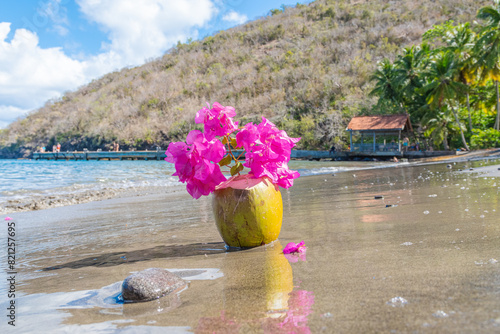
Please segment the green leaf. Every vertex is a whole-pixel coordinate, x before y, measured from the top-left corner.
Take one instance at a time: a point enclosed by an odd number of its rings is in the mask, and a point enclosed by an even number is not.
[[[230,173],[231,171],[231,176],[233,176],[237,174],[244,169],[244,167],[241,162],[237,162],[233,167],[231,167]]]
[[[222,167],[223,166],[225,166],[231,163],[232,159],[231,155],[227,154],[224,158],[220,160],[218,164]]]
[[[234,148],[238,148],[237,146],[237,142],[235,138],[230,138],[231,142],[231,146]]]

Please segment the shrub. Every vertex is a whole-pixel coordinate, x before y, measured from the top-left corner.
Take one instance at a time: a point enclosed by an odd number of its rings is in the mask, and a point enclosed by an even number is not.
[[[471,148],[476,149],[480,149],[496,147],[500,147],[500,131],[490,128],[488,129],[484,130],[477,129],[473,130],[473,134],[474,133],[471,137]]]

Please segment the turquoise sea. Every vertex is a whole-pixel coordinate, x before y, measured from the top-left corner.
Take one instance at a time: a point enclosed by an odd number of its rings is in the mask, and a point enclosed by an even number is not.
[[[147,187],[169,187],[182,186],[172,174],[174,170],[173,165],[164,161],[57,161],[13,160],[0,160],[0,204],[8,200],[16,200],[38,196],[48,196],[69,195],[82,192],[109,189],[121,190],[136,189]],[[299,171],[302,176],[334,173],[351,170],[388,166],[388,162],[347,162],[325,161],[290,161],[290,168]]]

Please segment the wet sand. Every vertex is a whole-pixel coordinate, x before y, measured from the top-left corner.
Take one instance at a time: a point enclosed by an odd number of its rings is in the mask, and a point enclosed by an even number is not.
[[[16,270],[16,329],[9,327],[5,315],[0,325],[2,332],[73,332],[250,333],[367,333],[378,332],[459,333],[500,332],[500,160],[492,161],[458,162],[448,169],[447,163],[359,171],[298,178],[291,190],[282,190],[284,209],[283,227],[278,241],[270,245],[237,252],[225,252],[212,216],[210,197],[194,201],[185,192],[149,194],[36,211],[10,214],[17,227]],[[152,267],[176,270],[190,282],[188,288],[177,294],[146,303],[122,304],[117,300],[121,283],[130,273]],[[287,243],[302,241],[308,246],[306,256],[284,256],[281,251]],[[6,286],[2,284],[0,308],[7,311]],[[4,251],[1,257],[3,273],[7,259]],[[6,227],[0,231],[1,240],[6,240]]]

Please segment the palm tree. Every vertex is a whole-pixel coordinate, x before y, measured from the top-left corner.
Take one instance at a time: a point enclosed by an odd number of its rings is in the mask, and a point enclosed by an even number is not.
[[[370,78],[371,81],[375,81],[375,86],[373,90],[368,94],[371,96],[378,96],[379,100],[386,100],[396,105],[399,109],[404,110],[402,99],[402,95],[401,88],[396,82],[395,78],[396,70],[395,66],[391,63],[389,59],[385,58],[378,64],[378,68]]]
[[[450,133],[451,128],[451,124],[453,121],[453,116],[448,113],[446,108],[442,108],[445,110],[440,110],[437,112],[427,113],[422,120],[426,124],[424,134],[427,137],[431,139],[434,144],[438,146],[442,143],[445,150],[449,150],[448,137]]]
[[[421,46],[412,46],[403,50],[403,54],[399,56],[394,65],[395,67],[395,82],[401,89],[402,93],[411,98],[416,88],[422,87],[422,79],[420,74],[423,62],[425,61],[429,52],[429,48],[426,43]]]
[[[470,27],[469,23],[464,23],[466,24],[459,25],[452,33],[449,43],[449,50],[455,54],[459,62],[459,80],[466,85],[466,102],[468,114],[469,125],[469,129],[472,133],[473,128],[472,123],[470,104],[470,90],[471,84],[475,82],[475,79],[473,67],[475,60],[474,61],[472,49],[474,45],[475,35]]]
[[[500,69],[500,0],[494,0],[494,6],[487,6],[480,9],[477,15],[478,18],[486,21],[486,24],[482,27],[479,39],[477,41],[474,50],[477,55],[477,62],[475,67],[480,73],[482,81],[484,82],[489,79],[493,80],[495,83],[497,99],[497,114],[494,128],[499,131],[500,127],[500,98],[499,91]]]
[[[425,104],[425,100],[422,100],[418,90],[423,86],[424,82],[421,74],[422,70],[427,65],[429,52],[430,50],[428,44],[421,44],[423,45],[410,47],[403,50],[403,54],[398,57],[394,64],[394,82],[399,89],[401,94],[401,99],[409,112],[410,109],[412,113],[420,108],[422,104]]]
[[[447,105],[453,114],[460,131],[462,142],[466,150],[469,150],[457,113],[455,109],[455,104],[466,89],[465,85],[456,80],[459,70],[457,63],[456,56],[450,52],[440,52],[432,59],[430,69],[424,73],[429,80],[429,81],[422,89],[423,92],[427,94],[427,102],[431,107],[432,110],[440,110],[443,106]]]
[[[469,23],[462,24],[457,26],[453,25],[453,21],[448,21],[429,30],[423,35],[424,40],[429,40],[437,38],[445,45],[430,52],[434,54],[441,52],[451,52],[455,54],[459,70],[458,80],[467,86],[468,89],[465,91],[469,125],[469,131],[473,131],[470,103],[470,98],[471,84],[477,81],[476,78],[474,67],[475,60],[473,51],[474,43],[476,37],[474,32],[470,27]]]

